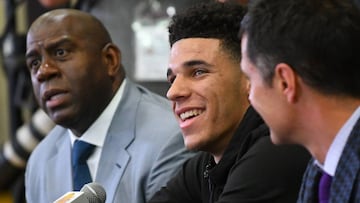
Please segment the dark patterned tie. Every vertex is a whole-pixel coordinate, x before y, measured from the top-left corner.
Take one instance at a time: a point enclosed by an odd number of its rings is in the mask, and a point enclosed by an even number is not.
[[[320,179],[319,186],[319,203],[328,203],[329,198],[330,194],[330,189],[332,178],[330,175],[325,172],[324,171]]]
[[[80,191],[80,190],[83,186],[84,185],[92,181],[89,169],[87,164],[87,160],[93,152],[95,148],[95,146],[93,145],[80,140],[76,140],[73,147],[72,156],[73,179],[73,186],[75,191]]]

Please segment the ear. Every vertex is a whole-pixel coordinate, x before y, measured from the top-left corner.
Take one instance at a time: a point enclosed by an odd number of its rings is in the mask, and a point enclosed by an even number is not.
[[[114,76],[118,73],[121,66],[121,54],[119,49],[114,44],[110,43],[109,43],[105,45],[102,51],[103,55],[103,58],[104,62],[108,68],[108,73],[110,76]]]
[[[297,101],[297,97],[299,93],[299,88],[297,83],[297,79],[298,75],[296,73],[288,64],[284,63],[280,63],[276,65],[275,70],[275,78],[277,78],[277,81],[275,85],[277,85],[277,86],[286,98],[288,102],[293,103]]]

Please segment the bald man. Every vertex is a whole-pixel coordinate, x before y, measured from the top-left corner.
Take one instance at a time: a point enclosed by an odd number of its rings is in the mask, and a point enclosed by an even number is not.
[[[124,69],[121,63],[120,51],[112,42],[108,32],[98,20],[89,14],[77,10],[65,9],[57,9],[41,15],[31,26],[27,36],[26,63],[31,75],[34,93],[39,105],[57,125],[37,147],[31,155],[26,170],[26,197],[28,203],[52,202],[67,192],[74,190],[73,186],[71,158],[73,145],[76,140],[80,140],[96,146],[87,161],[92,181],[98,182],[104,187],[107,194],[107,203],[114,202],[145,202],[176,173],[184,161],[194,154],[185,149],[179,129],[167,100],[126,79]]]

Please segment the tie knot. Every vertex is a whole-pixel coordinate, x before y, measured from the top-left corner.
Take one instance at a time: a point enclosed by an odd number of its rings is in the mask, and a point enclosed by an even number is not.
[[[95,145],[90,144],[86,142],[80,140],[76,140],[73,147],[73,153],[72,157],[73,159],[73,163],[86,163],[86,162],[89,157],[93,152],[95,148]]]

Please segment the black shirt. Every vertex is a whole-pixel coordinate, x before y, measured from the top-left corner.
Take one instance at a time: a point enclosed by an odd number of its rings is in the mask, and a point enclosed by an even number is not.
[[[279,202],[288,203],[296,202],[303,174],[310,157],[309,153],[303,148],[299,146],[289,145],[276,146],[271,142],[268,128],[251,106],[246,113],[242,121],[218,164],[215,164],[213,157],[208,153],[202,152],[189,160],[184,164],[182,169],[167,185],[154,195],[149,203],[163,203],[167,202],[192,203],[232,202],[249,203],[258,202],[271,203],[275,203]]]

